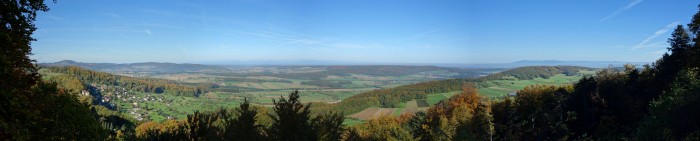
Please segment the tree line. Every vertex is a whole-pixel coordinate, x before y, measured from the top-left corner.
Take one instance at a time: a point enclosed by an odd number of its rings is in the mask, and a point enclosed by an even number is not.
[[[197,96],[207,91],[207,86],[199,86],[199,87],[180,84],[172,81],[159,79],[145,78],[137,78],[115,75],[104,72],[99,72],[85,69],[75,66],[67,66],[65,67],[51,67],[43,68],[50,72],[60,73],[75,77],[86,84],[94,83],[98,84],[122,87],[131,90],[148,93],[164,93],[182,96]]]

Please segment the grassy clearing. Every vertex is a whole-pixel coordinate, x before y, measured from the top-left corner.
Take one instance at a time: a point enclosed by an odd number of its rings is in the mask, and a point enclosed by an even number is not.
[[[399,115],[403,114],[404,108],[398,108],[395,110],[394,111],[392,114],[392,115],[397,116],[401,116]]]
[[[459,90],[454,92],[443,93],[435,94],[429,94],[427,99],[415,100],[399,103],[399,106],[395,108],[369,108],[349,116],[351,117],[366,120],[387,113],[386,110],[394,110],[390,114],[395,116],[399,116],[403,114],[414,113],[420,111],[425,111],[430,106],[434,105],[440,101],[448,98],[454,95],[459,93]],[[420,107],[418,103],[420,101],[427,103],[427,107]]]
[[[479,93],[480,94],[487,97],[493,97],[504,96],[509,93],[513,91],[511,90],[507,90],[499,89],[490,87],[488,88],[482,88],[478,89]]]
[[[368,120],[377,117],[385,115],[393,115],[397,109],[398,108],[368,108],[358,113],[353,114],[348,117],[350,117],[362,120]]]
[[[561,74],[556,75],[551,77],[547,79],[542,78],[538,78],[530,80],[497,80],[486,82],[494,85],[493,86],[484,88],[479,88],[478,90],[480,94],[489,97],[498,97],[507,95],[511,92],[515,92],[523,89],[527,86],[532,85],[551,85],[558,86],[562,85],[573,84],[585,75],[590,75],[596,71],[583,71],[578,75],[568,76]]]
[[[351,118],[347,118],[343,121],[343,125],[350,126],[361,124],[366,122],[364,120],[360,120]]]
[[[404,107],[407,108],[418,108],[418,105],[416,100],[412,100],[407,102],[406,103]]]
[[[61,73],[56,73],[48,71],[45,69],[41,69],[37,71],[42,75],[42,79],[47,80],[59,75],[65,75]]]
[[[405,108],[402,108],[402,113],[401,113],[398,115],[410,113],[414,113],[418,111],[418,107],[419,108],[416,100],[412,100],[407,102],[406,101],[406,105]]]
[[[433,94],[428,94],[427,99],[428,104],[432,106],[433,105],[437,104],[439,102],[444,99],[446,99],[452,96],[460,93],[462,91],[454,91],[452,92],[443,93]]]

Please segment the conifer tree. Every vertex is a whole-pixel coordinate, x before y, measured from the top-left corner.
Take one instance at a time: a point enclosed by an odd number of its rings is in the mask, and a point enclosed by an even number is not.
[[[235,109],[235,116],[232,120],[226,121],[225,129],[225,135],[224,139],[229,140],[246,140],[251,141],[262,140],[260,128],[261,128],[261,125],[257,124],[256,119],[258,113],[256,109],[250,107],[250,104],[246,97],[241,105],[240,104],[238,109]]]
[[[345,116],[340,113],[336,113],[331,112],[327,113],[321,114],[312,119],[312,123],[314,130],[314,131],[318,136],[318,140],[329,141],[335,141],[340,140],[342,134],[344,130],[343,127],[343,123]]]
[[[300,91],[296,90],[289,94],[287,99],[280,97],[278,101],[273,100],[274,105],[275,103],[274,112],[275,114],[268,115],[272,118],[273,122],[268,132],[269,132],[271,139],[275,140],[302,141],[317,140],[316,135],[312,128],[310,121],[310,114],[309,105],[304,106],[299,99],[299,92]]]

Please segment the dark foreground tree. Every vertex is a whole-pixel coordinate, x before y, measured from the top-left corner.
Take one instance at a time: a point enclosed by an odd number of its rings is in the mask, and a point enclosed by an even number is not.
[[[288,95],[288,100],[282,97],[277,101],[272,100],[275,105],[274,110],[275,114],[268,115],[273,118],[273,123],[269,129],[269,135],[271,139],[276,140],[301,141],[306,141],[317,140],[316,134],[313,130],[310,120],[310,114],[309,105],[304,106],[299,99],[299,92],[300,91],[296,90]]]
[[[102,139],[105,132],[97,121],[95,112],[87,105],[80,103],[74,95],[57,88],[56,84],[42,82],[36,68],[28,56],[31,55],[31,42],[35,40],[31,36],[36,29],[33,23],[37,13],[48,9],[43,0],[0,0],[0,140],[78,140],[83,139],[98,140]]]
[[[220,128],[215,127],[215,123],[218,119],[218,114],[216,113],[206,114],[208,113],[202,113],[196,110],[195,113],[187,116],[186,125],[189,132],[189,140],[197,141],[200,140],[214,140],[219,138],[217,134]]]
[[[240,105],[238,109],[235,110],[235,118],[225,121],[225,129],[224,140],[242,140],[253,141],[262,140],[261,131],[261,125],[257,124],[256,120],[256,116],[258,113],[255,108],[251,108],[248,100],[244,98],[244,102]]]
[[[318,136],[317,140],[318,139],[324,141],[336,141],[341,139],[341,136],[344,130],[343,129],[343,122],[345,117],[343,114],[339,113],[324,113],[326,114],[321,114],[316,117],[312,119],[312,123],[314,130]]]
[[[638,134],[639,140],[696,140],[700,139],[700,94],[700,81],[697,70],[691,71],[682,71],[672,85],[671,89],[663,93],[660,98],[652,102],[649,107],[650,115],[641,124]]]

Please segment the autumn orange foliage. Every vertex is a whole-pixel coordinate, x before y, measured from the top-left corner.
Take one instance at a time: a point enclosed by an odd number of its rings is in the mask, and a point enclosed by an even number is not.
[[[465,83],[462,87],[462,92],[459,94],[452,97],[445,101],[442,101],[433,107],[428,110],[430,117],[435,117],[438,115],[450,115],[455,108],[460,107],[467,109],[472,113],[474,109],[478,106],[479,102],[484,98],[479,95],[474,83]]]

